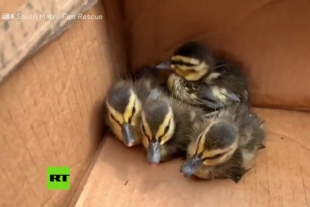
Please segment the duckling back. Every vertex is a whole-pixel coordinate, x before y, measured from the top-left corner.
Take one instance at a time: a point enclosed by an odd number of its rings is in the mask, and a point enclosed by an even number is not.
[[[255,114],[250,108],[247,104],[236,104],[229,107],[222,109],[219,113],[216,119],[221,120],[225,120],[229,121],[237,126],[239,133],[239,146],[250,150],[254,150],[254,148],[263,148],[263,144],[266,135],[263,126],[264,121]]]
[[[248,82],[246,77],[237,65],[224,59],[220,59],[214,67],[214,69],[210,71],[207,75],[203,80],[204,84],[199,84],[200,88],[198,90],[198,97],[201,97],[202,104],[204,99],[210,99],[215,102],[217,102],[216,106],[222,107],[231,105],[237,103],[248,103],[249,101],[248,86]],[[210,90],[213,95],[205,96],[207,90]],[[214,95],[214,101],[212,99]],[[208,87],[208,89],[205,88]]]
[[[257,116],[250,108],[247,104],[237,104],[226,108],[220,111],[218,116],[218,120],[227,120],[235,124],[238,130],[239,137],[238,140],[238,147],[234,153],[232,157],[226,164],[222,165],[220,170],[214,171],[226,174],[226,176],[237,182],[240,180],[244,173],[251,169],[254,165],[257,156],[259,151],[265,147],[264,143],[266,138],[266,133],[263,126],[264,121]]]
[[[191,133],[192,134],[194,129],[197,125],[202,124],[203,120],[204,120],[203,116],[205,113],[201,108],[190,105],[191,104],[184,103],[176,99],[170,97],[171,105],[174,114],[176,125],[175,133],[174,134],[171,140],[171,143],[167,144],[167,148],[172,151],[179,151],[180,156],[185,157],[186,155],[186,151],[187,147],[191,141],[192,139]]]
[[[160,80],[157,79],[156,76],[152,76],[148,74],[144,76],[134,82],[133,83],[133,87],[138,96],[143,105],[150,94],[153,89],[160,88],[163,90]]]
[[[206,114],[201,108],[193,106],[189,104],[185,103],[173,98],[170,98],[173,111],[176,118],[176,122],[178,126],[179,129],[175,136],[182,136],[182,134],[186,135],[187,137],[192,132],[194,127],[199,124],[201,124],[204,119],[203,118]]]

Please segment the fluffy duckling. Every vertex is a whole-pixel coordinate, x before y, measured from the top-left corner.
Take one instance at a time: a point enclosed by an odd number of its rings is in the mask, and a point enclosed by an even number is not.
[[[193,135],[193,141],[188,145],[187,154],[187,161],[185,161],[180,170],[185,176],[189,176],[194,175],[204,179],[225,178],[229,178],[237,183],[247,171],[252,168],[259,150],[265,148],[263,143],[265,139],[265,132],[263,126],[263,121],[254,114],[246,104],[237,104],[220,110],[218,115],[211,120],[207,120],[203,123],[196,125]]]
[[[135,79],[135,81],[129,80],[121,80],[112,85],[110,90],[107,95],[106,102],[106,107],[108,112],[106,118],[106,122],[109,127],[118,139],[122,141],[127,147],[131,147],[137,145],[142,144],[142,136],[140,128],[142,106],[146,100],[150,93],[154,88],[160,87],[160,81],[156,77],[149,74],[150,73],[145,73],[138,78],[140,79]]]
[[[167,161],[176,157],[186,157],[186,152],[187,146],[190,142],[190,135],[192,132],[194,125],[203,119],[203,109],[186,104],[175,99],[157,89],[152,91],[145,104],[142,111],[142,115],[141,130],[143,134],[143,144],[147,152],[147,162],[154,165]]]
[[[166,68],[170,67],[175,73],[171,74],[168,79],[168,89],[175,97],[190,104],[199,106],[208,109],[219,109],[234,103],[247,102],[249,101],[248,90],[248,84],[246,78],[243,73],[239,70],[238,66],[224,59],[220,60],[216,60],[213,56],[212,52],[203,44],[195,41],[185,43],[175,50],[170,61],[157,65],[156,68]]]

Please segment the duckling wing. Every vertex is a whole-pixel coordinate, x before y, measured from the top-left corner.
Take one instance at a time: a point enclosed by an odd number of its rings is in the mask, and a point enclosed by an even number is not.
[[[226,96],[226,98],[230,100],[230,101],[237,102],[241,102],[241,99],[236,95],[238,94],[233,93],[230,93],[226,94],[222,94]]]
[[[200,104],[203,105],[207,106],[209,108],[215,109],[224,107],[225,105],[221,100],[218,93],[214,88],[210,87],[206,84],[202,84],[197,91],[197,97]]]
[[[203,85],[199,87],[197,91],[197,97],[200,104],[208,106],[210,108],[216,108],[217,106],[218,99],[215,96],[209,86],[205,85]]]
[[[210,86],[209,84],[205,83],[201,85],[197,91],[197,96],[201,104],[205,105],[210,108],[220,108],[226,106],[231,104],[229,103],[239,103],[241,102],[241,98],[235,93],[228,90],[227,89],[216,86]]]

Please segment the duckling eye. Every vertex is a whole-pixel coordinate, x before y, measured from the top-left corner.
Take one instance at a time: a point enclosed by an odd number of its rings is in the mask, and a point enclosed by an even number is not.
[[[182,74],[190,74],[198,72],[194,69],[190,68],[181,68],[183,69],[178,69],[176,70]]]
[[[144,135],[145,136],[150,140],[149,136],[146,134],[146,131],[144,126],[143,123],[141,127],[142,131],[142,132]]]
[[[225,153],[219,153],[221,154],[217,154],[211,157],[207,157],[203,159],[203,161],[206,160],[213,159],[217,159],[223,156]]]
[[[143,124],[142,123],[141,127],[143,134],[146,135],[145,128]]]
[[[167,125],[164,130],[164,134],[166,134],[168,132],[170,125]]]
[[[132,110],[132,115],[134,115],[136,111],[136,108],[134,106]]]
[[[195,66],[197,65],[188,62],[180,61],[171,61],[171,65],[177,65],[191,67]]]
[[[222,154],[218,154],[212,157],[212,159],[216,159],[221,157],[225,154],[223,152]]]
[[[135,105],[132,110],[131,116],[128,121],[129,123],[130,124],[131,124],[132,118],[136,111]]]
[[[196,70],[194,69],[187,69],[188,72],[196,72]]]
[[[115,118],[113,114],[109,113],[110,117],[117,123],[120,125],[122,124]]]

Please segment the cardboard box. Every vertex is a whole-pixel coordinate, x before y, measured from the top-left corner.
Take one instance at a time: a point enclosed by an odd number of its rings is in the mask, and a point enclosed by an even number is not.
[[[0,207],[61,207],[72,206],[83,207],[166,206],[193,207],[206,206],[271,207],[290,206],[303,207],[310,206],[309,159],[310,155],[309,114],[310,104],[309,83],[310,26],[310,2],[305,0],[285,1],[257,1],[239,0],[235,1],[197,0],[193,1],[179,0],[164,1],[120,0],[44,0],[14,0],[0,2],[2,17],[0,26]],[[181,160],[172,161],[155,168],[148,166],[143,150],[128,149],[104,131],[103,114],[102,110],[106,93],[116,74],[136,71],[143,65],[156,63],[168,59],[173,49],[187,40],[200,40],[209,45],[213,50],[225,52],[244,64],[244,71],[249,77],[252,103],[256,111],[266,122],[268,136],[265,150],[259,156],[255,166],[238,185],[228,181],[199,182],[183,178],[179,171]],[[57,179],[68,178],[57,176],[57,171],[46,169],[52,166],[66,166],[70,168],[70,190],[48,190],[47,176]]]

